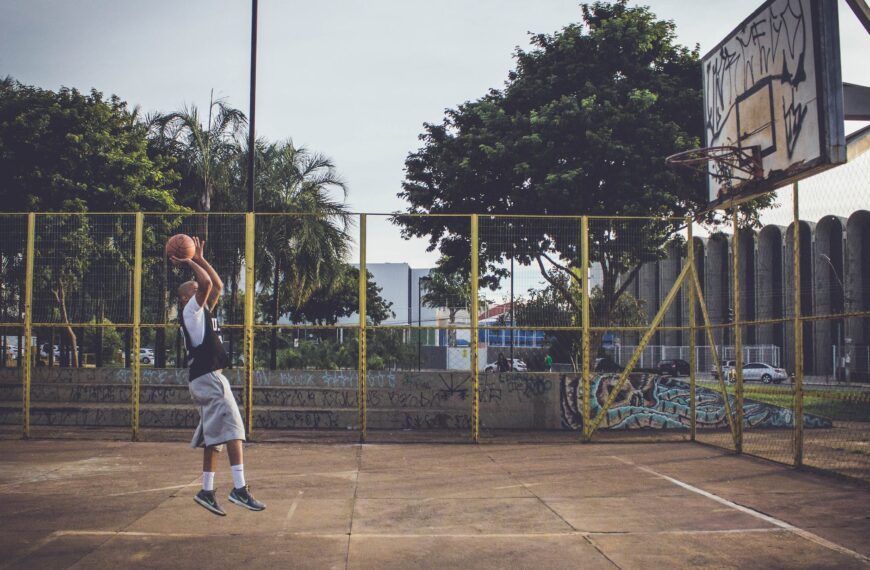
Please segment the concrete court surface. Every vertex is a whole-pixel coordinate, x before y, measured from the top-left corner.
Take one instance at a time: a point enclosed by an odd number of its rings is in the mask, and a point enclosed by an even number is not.
[[[246,568],[859,568],[870,567],[870,492],[867,487],[828,476],[810,473],[692,443],[520,443],[450,444],[259,443],[246,446],[246,470],[253,492],[269,506],[262,514],[245,511],[225,500],[232,482],[224,456],[215,483],[228,517],[215,517],[191,501],[200,483],[200,453],[187,447],[185,441],[140,443],[92,440],[20,440],[7,436],[0,443],[0,568]]]

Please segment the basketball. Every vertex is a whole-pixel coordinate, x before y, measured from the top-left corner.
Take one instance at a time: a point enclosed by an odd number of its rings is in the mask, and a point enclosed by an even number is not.
[[[185,234],[176,234],[169,238],[165,247],[165,255],[170,258],[174,256],[180,259],[191,259],[195,252],[195,245],[192,238]]]

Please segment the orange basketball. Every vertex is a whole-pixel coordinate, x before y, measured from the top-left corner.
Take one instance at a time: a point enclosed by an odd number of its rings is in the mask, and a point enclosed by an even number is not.
[[[176,257],[180,259],[191,259],[195,252],[195,245],[192,238],[185,234],[176,234],[169,238],[165,247],[165,252],[167,257]]]

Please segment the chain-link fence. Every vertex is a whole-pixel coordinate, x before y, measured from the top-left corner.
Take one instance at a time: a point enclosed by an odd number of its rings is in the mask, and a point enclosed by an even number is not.
[[[788,463],[805,464],[867,478],[868,399],[870,382],[870,213],[857,211],[848,216],[791,226],[712,233],[684,219],[504,216],[317,216],[282,214],[3,214],[0,227],[0,326],[3,332],[2,423],[22,425],[26,434],[51,426],[129,426],[138,438],[142,430],[194,426],[198,419],[186,393],[187,356],[179,324],[178,288],[191,275],[167,262],[163,244],[176,232],[200,236],[224,287],[216,310],[230,364],[226,371],[251,431],[313,429],[375,438],[413,433],[454,440],[521,432],[558,431],[579,441],[619,435],[691,439]],[[406,238],[436,235],[428,244]]]

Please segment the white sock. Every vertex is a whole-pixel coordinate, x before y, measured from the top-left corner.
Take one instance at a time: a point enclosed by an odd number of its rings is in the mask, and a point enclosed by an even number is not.
[[[202,486],[203,490],[208,491],[214,491],[214,486],[215,472],[203,472],[202,477]]]
[[[235,489],[241,489],[246,485],[244,473],[244,467],[242,463],[238,465],[231,465],[231,470]]]

